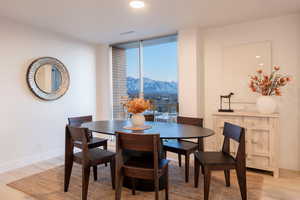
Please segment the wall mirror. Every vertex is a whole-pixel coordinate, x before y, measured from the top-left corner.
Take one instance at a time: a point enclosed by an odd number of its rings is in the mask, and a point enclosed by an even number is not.
[[[61,97],[68,91],[69,85],[70,80],[68,71],[64,64],[57,59],[49,57],[45,57],[34,60],[30,65],[27,74],[27,82],[32,92],[39,98],[48,101],[55,100]]]

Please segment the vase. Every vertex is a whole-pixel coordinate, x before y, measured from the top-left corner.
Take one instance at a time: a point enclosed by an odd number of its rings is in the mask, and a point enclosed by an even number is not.
[[[131,122],[133,127],[139,127],[143,126],[145,122],[145,118],[143,114],[141,113],[137,113],[139,114],[133,114],[131,118]]]
[[[265,114],[273,114],[275,112],[277,105],[275,99],[271,96],[261,96],[257,99],[256,106],[257,108],[260,113]]]

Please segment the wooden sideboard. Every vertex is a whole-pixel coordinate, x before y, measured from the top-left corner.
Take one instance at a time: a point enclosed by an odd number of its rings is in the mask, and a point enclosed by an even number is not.
[[[279,147],[279,114],[266,115],[258,113],[243,112],[225,113],[219,113],[221,112],[213,114],[213,122],[214,130],[216,134],[214,139],[216,144],[212,145],[217,149],[221,149],[223,138],[222,134],[223,130],[224,122],[227,122],[238,125],[246,129],[246,147],[247,167],[252,168],[273,172],[273,177],[279,177],[279,171],[278,165]],[[235,155],[237,147],[236,143],[232,142],[231,149],[231,153]]]

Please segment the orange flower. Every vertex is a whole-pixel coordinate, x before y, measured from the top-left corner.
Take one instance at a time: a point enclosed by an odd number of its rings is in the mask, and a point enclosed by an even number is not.
[[[281,92],[277,87],[275,90],[275,95],[277,96],[281,96]]]
[[[280,71],[280,66],[274,66],[274,70],[278,71],[279,69]]]
[[[291,77],[287,77],[286,80],[288,82],[292,81],[291,80]]]
[[[141,98],[134,98],[134,99],[127,102],[126,105],[127,111],[134,114],[141,113],[148,109],[151,109],[151,104],[149,100],[145,100]]]
[[[256,81],[258,80],[258,77],[257,76],[253,76],[250,78]]]
[[[256,71],[258,72],[256,73],[262,74],[263,71],[260,69]]]
[[[286,79],[284,78],[280,78],[280,80],[279,81],[281,85],[285,84]]]

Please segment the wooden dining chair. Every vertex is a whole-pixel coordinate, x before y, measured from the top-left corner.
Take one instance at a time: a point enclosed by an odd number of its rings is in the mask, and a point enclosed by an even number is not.
[[[221,152],[195,152],[195,187],[198,187],[198,183],[200,166],[204,175],[204,200],[209,200],[209,192],[211,175],[211,171],[216,170],[224,170],[226,185],[228,188],[230,185],[230,169],[235,169],[236,171],[239,185],[242,199],[245,200],[247,199],[246,174],[246,165],[245,142],[245,129],[241,127],[229,123],[225,123],[223,132],[224,138],[223,146]],[[230,153],[230,141],[231,139],[239,143],[237,153],[235,158]]]
[[[97,137],[93,137],[92,131],[91,133],[89,130],[89,137],[90,139],[88,145],[89,148],[102,147],[103,147],[103,149],[107,150],[107,143],[108,139],[101,138]],[[81,127],[82,124],[87,122],[91,122],[93,121],[93,117],[90,115],[86,116],[74,117],[68,118],[69,125],[75,127]],[[79,148],[81,148],[79,143],[76,147]]]
[[[113,190],[115,187],[115,153],[105,150],[99,148],[95,148],[89,149],[88,146],[90,138],[88,129],[69,126],[66,127],[66,132],[68,139],[66,145],[66,150],[68,147],[72,151],[66,151],[66,155],[69,159],[65,164],[65,170],[64,191],[66,192],[68,191],[70,180],[73,164],[73,162],[77,163],[82,165],[82,200],[87,200],[88,188],[90,173],[90,168],[105,163],[110,163],[112,184]],[[80,143],[82,151],[78,152],[79,153],[74,153],[74,146],[78,145]]]
[[[164,141],[163,146],[164,151],[167,152],[167,151],[172,152],[178,154],[178,159],[179,165],[181,168],[181,155],[185,155],[185,181],[188,182],[189,180],[189,165],[190,155],[196,151],[198,150],[202,150],[202,147],[199,146],[203,146],[203,139],[201,138],[199,139],[198,139],[197,143],[195,142],[178,139],[179,140],[170,140]],[[199,118],[181,117],[177,117],[177,123],[191,125],[200,126],[198,127],[203,127],[203,119]]]
[[[149,121],[153,122],[155,119],[155,115],[153,114],[145,114],[144,117],[145,117],[145,121]]]
[[[97,137],[93,137],[93,134],[90,130],[88,133],[89,138],[88,147],[90,149],[92,148],[103,147],[103,149],[107,150],[107,143],[108,139],[101,138]],[[90,115],[86,116],[74,117],[68,118],[69,125],[76,127],[81,127],[82,124],[87,122],[91,122],[93,121],[93,117]],[[97,178],[97,167],[96,165],[93,169],[94,179],[96,182]],[[80,143],[76,144],[76,147],[82,149],[82,147]],[[107,163],[105,163],[105,166],[107,166]]]
[[[161,176],[165,176],[165,199],[169,200],[168,199],[168,165],[169,161],[165,159],[159,159],[160,145],[160,134],[148,134],[128,133],[116,132],[117,144],[116,172],[116,200],[121,200],[121,193],[124,176],[128,177],[132,179],[132,190],[133,196],[135,193],[135,179],[154,180],[155,198],[157,200],[159,199],[159,180]],[[153,154],[153,158],[152,160],[147,157],[132,158],[124,161],[123,154],[124,149],[126,151],[132,151],[147,152]]]

